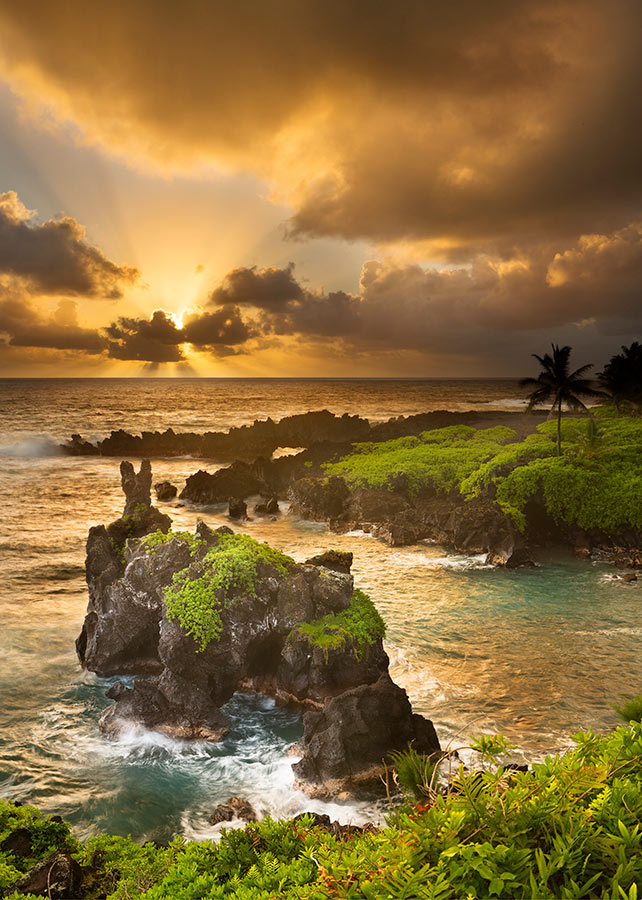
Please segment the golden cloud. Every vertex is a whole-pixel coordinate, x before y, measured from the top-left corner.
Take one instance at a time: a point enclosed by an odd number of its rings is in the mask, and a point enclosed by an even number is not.
[[[126,156],[134,164],[183,171],[204,164],[257,172],[293,207],[291,236],[328,235],[385,242],[429,242],[436,252],[469,254],[508,244],[611,230],[638,215],[642,198],[642,124],[637,111],[642,62],[639,46],[642,6],[622,0],[498,0],[490,5],[471,0],[443,3],[326,0],[218,3],[196,0],[188,5],[148,0],[53,4],[47,0],[5,0],[0,11],[2,71],[33,114],[75,123],[84,139]]]

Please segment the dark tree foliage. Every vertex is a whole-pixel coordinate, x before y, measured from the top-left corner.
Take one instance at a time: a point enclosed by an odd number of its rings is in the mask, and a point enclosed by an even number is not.
[[[551,403],[551,411],[557,414],[557,455],[561,456],[561,421],[563,405],[572,410],[587,409],[580,397],[589,397],[598,398],[602,396],[602,392],[596,389],[592,381],[585,376],[594,365],[590,364],[584,365],[573,372],[569,371],[570,346],[560,347],[553,343],[552,354],[541,356],[533,354],[543,368],[537,378],[525,378],[520,381],[520,386],[532,388],[529,398],[527,413],[539,405]]]
[[[642,345],[636,341],[629,346],[621,346],[622,352],[613,356],[598,376],[599,382],[609,397],[620,411],[624,411],[638,415],[642,415]]]

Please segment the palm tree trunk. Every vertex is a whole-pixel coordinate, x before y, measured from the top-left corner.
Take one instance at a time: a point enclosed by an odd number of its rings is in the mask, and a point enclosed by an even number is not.
[[[560,397],[557,406],[558,407],[557,414],[557,456],[560,457],[561,455],[561,429],[562,407],[562,402]]]

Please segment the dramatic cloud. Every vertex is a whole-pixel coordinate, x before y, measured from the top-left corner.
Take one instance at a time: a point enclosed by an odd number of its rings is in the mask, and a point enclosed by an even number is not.
[[[438,258],[458,258],[557,239],[573,240],[581,233],[610,232],[638,218],[642,202],[642,117],[638,114],[642,59],[639,47],[642,5],[631,0],[454,0],[448,3],[378,0],[283,0],[279,2],[193,3],[186,9],[152,0],[88,5],[80,0],[54,4],[46,0],[5,0],[0,11],[0,41],[4,72],[33,113],[45,106],[48,118],[74,121],[84,137],[136,162],[177,170],[212,161],[238,171],[252,170],[270,181],[277,196],[292,204],[291,235],[327,235],[418,244]],[[227,302],[240,303],[247,285],[231,282]]]
[[[73,218],[65,217],[37,223],[34,212],[26,209],[13,190],[0,194],[0,274],[24,283],[26,290],[31,294],[73,295],[117,299],[121,297],[123,285],[135,283],[139,276],[138,270],[128,266],[119,266],[111,261],[96,247],[86,242],[84,228]]]
[[[252,326],[248,325],[242,318],[238,307],[227,305],[213,313],[205,312],[191,315],[186,318],[183,329],[183,336],[186,341],[200,349],[210,349],[217,348],[220,354],[220,347],[225,347],[229,353],[233,345],[243,344],[253,336],[255,332]]]
[[[235,354],[234,346],[246,343],[255,332],[242,319],[239,309],[228,305],[214,312],[195,312],[187,316],[183,328],[178,328],[171,316],[163,310],[155,310],[150,319],[122,317],[104,330],[110,341],[108,349],[109,356],[115,359],[144,361],[156,364],[167,362],[185,362],[184,344],[192,344],[197,350],[208,351],[217,356]]]
[[[554,340],[575,345],[582,351],[607,357],[614,335],[635,339],[642,328],[642,222],[612,232],[585,234],[571,244],[525,249],[513,257],[480,256],[469,266],[432,268],[393,259],[367,261],[363,266],[358,293],[313,291],[297,280],[294,267],[234,268],[210,294],[205,308],[185,312],[181,328],[170,314],[159,308],[149,317],[121,317],[108,327],[93,331],[79,327],[74,301],[61,300],[55,312],[45,317],[19,298],[7,297],[0,303],[0,332],[11,346],[56,348],[151,364],[186,363],[193,353],[219,357],[248,354],[263,350],[323,354],[350,361],[367,356],[383,360],[403,353],[479,371],[518,372],[529,354]]]
[[[7,345],[16,347],[46,348],[60,350],[73,350],[88,354],[99,354],[107,348],[107,340],[97,331],[80,327],[77,320],[76,304],[72,301],[60,301],[55,312],[49,317],[42,316],[30,303],[19,298],[9,297],[0,300],[0,332],[7,335]]]
[[[135,360],[156,363],[184,361],[184,357],[180,345],[185,342],[183,335],[169,315],[164,310],[155,310],[150,319],[122,317],[104,330],[110,339],[108,353],[111,358],[122,360]]]
[[[223,283],[253,284],[243,304],[256,307],[257,318],[245,338],[239,330],[239,342],[261,335],[299,336],[303,340],[341,339],[346,356],[352,348],[377,352],[413,350],[426,354],[476,352],[481,359],[528,344],[534,333],[569,328],[576,331],[590,325],[598,332],[636,335],[642,326],[642,223],[637,223],[612,233],[584,235],[568,249],[541,248],[512,258],[480,257],[471,266],[452,268],[426,268],[392,259],[364,263],[358,296],[343,292],[325,293],[306,289],[296,281],[292,264],[285,269],[235,269]],[[223,287],[213,291],[210,303],[215,304],[220,296],[230,296]],[[280,283],[282,292],[272,288]]]
[[[239,267],[227,274],[222,285],[215,289],[211,295],[211,302],[216,305],[236,304],[241,305],[248,305],[269,310],[280,310],[291,301],[301,300],[303,293],[302,289],[293,276],[294,264],[290,263],[287,268],[281,269],[273,267],[265,268],[259,272],[256,267]]]

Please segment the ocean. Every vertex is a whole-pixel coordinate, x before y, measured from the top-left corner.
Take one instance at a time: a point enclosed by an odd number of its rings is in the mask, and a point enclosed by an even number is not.
[[[515,381],[290,380],[286,379],[0,379],[0,575],[0,796],[31,803],[67,818],[80,838],[103,831],[163,840],[176,833],[199,838],[217,832],[207,819],[216,805],[234,794],[250,800],[261,815],[283,816],[313,809],[356,824],[382,815],[382,806],[365,803],[322,803],[295,791],[287,748],[302,734],[300,715],[264,697],[236,694],[226,710],[236,726],[222,744],[183,743],[135,727],[115,742],[104,739],[97,722],[108,702],[103,694],[110,681],[80,670],[73,646],[88,604],[83,564],[88,527],[119,517],[123,504],[117,458],[60,456],[56,445],[76,432],[93,441],[116,429],[209,431],[315,409],[357,413],[374,421],[434,410],[519,410],[524,404]],[[362,533],[333,535],[323,526],[285,514],[276,522],[254,520],[242,529],[301,560],[330,547],[353,551],[355,584],[370,593],[388,626],[386,642],[393,679],[407,690],[415,710],[433,719],[443,746],[462,746],[473,734],[503,732],[515,746],[515,761],[540,759],[569,747],[572,733],[589,728],[606,731],[619,723],[613,707],[624,694],[639,693],[640,587],[615,580],[609,567],[561,556],[532,569],[505,571],[486,567],[482,558],[461,556],[427,543],[393,549]],[[154,480],[171,480],[179,486],[198,468],[216,469],[218,463],[176,458],[152,460]],[[214,527],[226,521],[223,507],[198,508],[160,502],[178,528],[194,528],[198,516]]]

